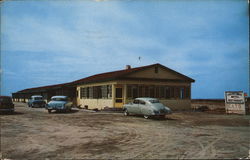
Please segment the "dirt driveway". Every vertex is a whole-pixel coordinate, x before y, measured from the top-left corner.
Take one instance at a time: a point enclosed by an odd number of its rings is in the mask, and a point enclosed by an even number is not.
[[[17,159],[109,159],[113,158],[126,159],[167,159],[204,158],[208,159],[229,158],[236,158],[247,157],[249,152],[250,130],[249,124],[250,116],[231,115],[191,112],[174,113],[163,120],[155,120],[132,116],[125,117],[120,113],[94,112],[88,112],[81,110],[75,110],[71,113],[56,113],[48,114],[46,110],[42,108],[28,108],[26,104],[22,103],[16,103],[16,113],[12,115],[1,115],[1,148],[2,158]]]

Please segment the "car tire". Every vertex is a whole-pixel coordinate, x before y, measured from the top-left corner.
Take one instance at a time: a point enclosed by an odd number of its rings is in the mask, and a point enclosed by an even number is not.
[[[129,116],[129,113],[127,109],[125,109],[124,114],[124,116]]]
[[[150,117],[148,115],[144,115],[144,118],[147,119]]]
[[[51,109],[48,109],[48,113],[51,113]]]
[[[160,118],[164,120],[165,119],[165,115],[161,116]]]

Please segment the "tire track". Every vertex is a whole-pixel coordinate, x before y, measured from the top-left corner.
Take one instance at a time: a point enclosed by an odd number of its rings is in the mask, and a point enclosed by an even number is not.
[[[195,157],[199,159],[201,159],[207,155],[209,154],[211,158],[212,157],[216,157],[216,151],[214,147],[214,146],[218,141],[222,139],[222,136],[221,136],[217,138],[204,147],[203,148]],[[210,149],[210,153],[206,153],[209,152],[209,148]]]

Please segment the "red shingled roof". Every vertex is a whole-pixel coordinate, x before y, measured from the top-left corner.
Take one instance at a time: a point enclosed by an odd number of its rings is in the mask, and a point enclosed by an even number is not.
[[[26,92],[32,90],[39,89],[43,89],[54,88],[59,87],[66,86],[71,84],[71,82],[67,83],[66,83],[51,85],[38,87],[25,89],[17,92]]]
[[[134,68],[127,69],[110,72],[109,72],[98,74],[81,79],[71,82],[67,83],[52,85],[40,87],[32,88],[27,89],[19,91],[20,92],[26,92],[31,90],[42,89],[54,88],[58,87],[69,86],[76,86],[77,84],[81,84],[94,82],[98,82],[102,81],[111,80],[122,77],[128,74],[141,70],[152,67],[153,66],[160,66],[170,71],[180,75],[184,77],[191,82],[194,82],[194,80],[182,74],[175,71],[160,64],[153,64],[151,65]]]
[[[125,75],[133,72],[147,68],[148,68],[155,65],[154,63],[153,65],[151,65],[140,67],[127,69],[121,70],[110,72],[109,72],[98,74],[91,76],[78,80],[71,82],[77,84],[82,83],[86,83],[96,81],[100,81],[110,79],[114,79]]]

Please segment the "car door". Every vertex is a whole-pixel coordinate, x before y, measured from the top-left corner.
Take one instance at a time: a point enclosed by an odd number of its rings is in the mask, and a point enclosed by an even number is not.
[[[138,107],[140,111],[139,115],[140,114],[143,114],[144,116],[144,112],[145,113],[147,109],[146,104],[146,102],[142,100],[139,100],[139,104]]]
[[[31,97],[28,101],[28,105],[30,106],[32,102],[32,98]]]
[[[132,104],[130,105],[129,112],[133,114],[138,114],[138,110],[139,100],[134,100]]]

